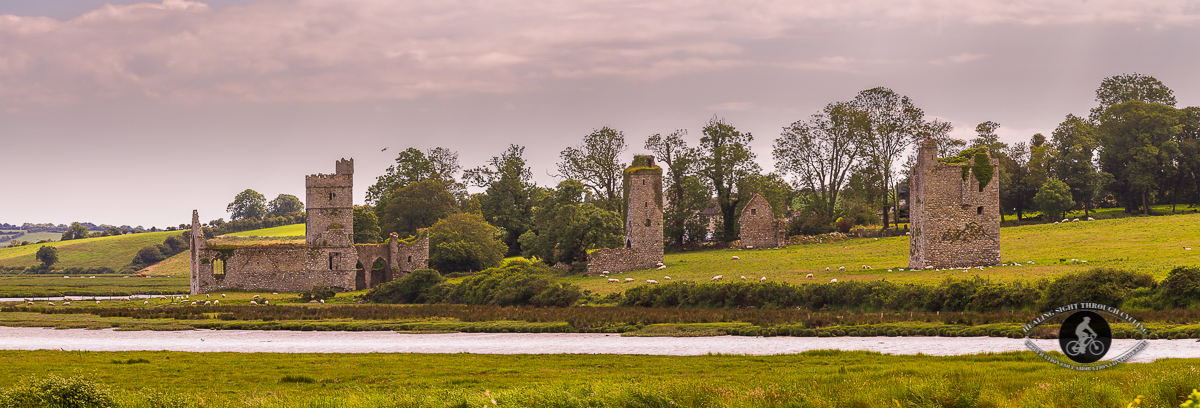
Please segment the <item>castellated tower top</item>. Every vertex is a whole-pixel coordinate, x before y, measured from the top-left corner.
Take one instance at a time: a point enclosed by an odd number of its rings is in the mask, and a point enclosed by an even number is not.
[[[353,158],[347,160],[344,158],[336,162],[335,166],[336,170],[336,174],[345,174],[352,175],[354,172],[354,163]]]

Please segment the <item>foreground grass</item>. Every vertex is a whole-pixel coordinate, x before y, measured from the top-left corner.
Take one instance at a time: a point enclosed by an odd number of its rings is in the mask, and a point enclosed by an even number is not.
[[[792,355],[764,356],[713,355],[707,356],[399,354],[311,354],[120,352],[0,351],[5,370],[0,375],[0,387],[14,387],[23,376],[81,375],[112,387],[119,407],[179,406],[236,407],[446,407],[515,406],[596,407],[885,407],[905,406],[1001,407],[1040,406],[1071,407],[1124,406],[1141,394],[1143,406],[1177,406],[1200,382],[1196,359],[1165,359],[1150,363],[1125,364],[1098,372],[1078,372],[1054,366],[1028,351],[948,357],[886,355],[870,352],[813,351]]]
[[[1149,273],[1161,280],[1175,266],[1200,264],[1200,214],[1135,217],[1053,225],[1054,224],[1001,228],[1002,262],[1020,262],[1025,265],[988,268],[984,270],[898,271],[908,263],[908,237],[857,239],[835,243],[791,246],[783,249],[702,251],[668,254],[664,257],[668,269],[636,271],[620,274],[620,278],[633,278],[634,282],[613,284],[603,277],[571,278],[567,281],[598,293],[617,292],[650,279],[662,281],[668,276],[675,280],[707,281],[714,276],[723,275],[725,280],[758,279],[798,283],[831,280],[887,280],[902,283],[935,284],[948,277],[968,278],[977,274],[995,281],[1036,280],[1103,266]],[[815,279],[805,279],[807,273],[815,274]],[[1072,258],[1088,262],[1071,262]],[[861,269],[866,264],[872,269]]]
[[[161,231],[118,236],[90,238],[0,249],[0,266],[9,267],[26,267],[40,264],[35,257],[36,251],[42,246],[52,246],[58,248],[59,262],[54,265],[55,268],[90,268],[107,267],[117,270],[130,263],[137,251],[143,247],[161,244],[169,235],[179,235],[182,231]]]

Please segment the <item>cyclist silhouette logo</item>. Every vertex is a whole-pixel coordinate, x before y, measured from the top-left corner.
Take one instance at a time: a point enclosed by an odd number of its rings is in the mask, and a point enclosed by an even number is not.
[[[1097,313],[1090,311],[1079,311],[1067,317],[1060,328],[1059,341],[1061,349],[1066,356],[1077,363],[1087,364],[1100,360],[1108,351],[1112,341],[1111,330],[1106,320]]]

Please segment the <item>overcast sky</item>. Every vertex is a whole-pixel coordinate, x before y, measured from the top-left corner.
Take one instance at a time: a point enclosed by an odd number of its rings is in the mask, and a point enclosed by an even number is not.
[[[0,11],[0,222],[91,222],[165,227],[189,222],[191,210],[199,210],[202,221],[229,217],[224,208],[240,190],[252,188],[271,199],[282,192],[304,198],[304,175],[333,172],[337,158],[354,158],[356,203],[402,149],[442,146],[459,152],[463,168],[477,167],[512,143],[523,145],[537,183],[551,186],[559,152],[603,125],[622,131],[630,148],[626,157],[642,152],[646,136],[686,128],[691,142],[698,141],[702,125],[715,115],[754,137],[753,149],[764,169],[774,169],[770,147],[784,126],[806,118],[828,103],[852,99],[859,91],[883,85],[911,98],[929,116],[953,123],[956,136],[968,140],[982,120],[999,122],[1002,142],[1017,142],[1039,132],[1048,135],[1068,113],[1083,115],[1094,105],[1094,90],[1104,77],[1133,72],[1154,76],[1174,90],[1180,106],[1200,106],[1200,1],[1034,0],[980,1],[948,0],[745,1],[431,0],[185,1],[3,0]]]

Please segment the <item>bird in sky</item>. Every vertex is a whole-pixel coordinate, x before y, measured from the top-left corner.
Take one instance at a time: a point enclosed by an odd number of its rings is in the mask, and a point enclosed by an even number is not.
[[[382,151],[380,152],[385,151],[389,148],[387,147],[384,148],[380,150]]]

